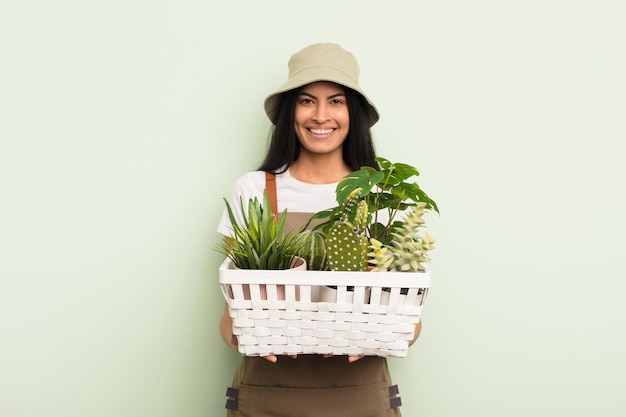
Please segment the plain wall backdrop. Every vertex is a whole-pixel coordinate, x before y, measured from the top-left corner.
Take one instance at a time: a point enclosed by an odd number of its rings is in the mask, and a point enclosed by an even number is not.
[[[289,55],[313,42],[336,42],[355,54],[361,66],[361,84],[383,115],[373,130],[378,153],[393,161],[413,164],[421,171],[420,184],[440,205],[441,215],[427,217],[429,230],[439,242],[432,255],[433,285],[425,308],[423,333],[406,358],[390,360],[393,375],[400,387],[405,417],[504,416],[625,416],[624,321],[626,206],[624,155],[626,100],[626,2],[614,0],[446,1],[206,1],[174,0],[52,1],[2,1],[0,9],[0,415],[4,417],[202,417],[224,415],[225,390],[240,359],[221,342],[217,327],[223,304],[216,279],[220,255],[211,248],[220,238],[215,228],[232,180],[260,164],[270,128],[261,104],[266,95],[286,79]]]

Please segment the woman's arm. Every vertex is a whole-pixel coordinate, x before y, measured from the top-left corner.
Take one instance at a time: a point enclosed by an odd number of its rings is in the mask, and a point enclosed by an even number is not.
[[[222,338],[226,344],[236,350],[238,350],[238,342],[237,337],[233,335],[232,330],[232,319],[229,314],[228,304],[225,301],[223,314],[220,321],[220,333]],[[226,249],[229,245],[231,238],[225,235],[223,245]]]
[[[422,324],[422,320],[420,319],[415,328],[414,335],[413,339],[409,342],[409,346],[410,346],[415,343],[415,342],[419,336],[419,335],[421,331]]]

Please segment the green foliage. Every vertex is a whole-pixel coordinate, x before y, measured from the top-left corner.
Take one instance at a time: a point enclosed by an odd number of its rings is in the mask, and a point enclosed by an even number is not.
[[[355,189],[361,189],[360,196],[367,205],[368,211],[366,237],[377,239],[384,244],[391,244],[391,235],[397,228],[402,227],[402,221],[396,219],[396,215],[419,203],[424,203],[426,209],[440,212],[436,203],[412,178],[419,176],[419,171],[413,166],[403,163],[393,163],[382,157],[376,157],[380,167],[380,171],[370,167],[363,167],[347,175],[338,185],[336,191],[338,206],[332,209],[321,211],[313,215],[312,219],[329,219],[317,226],[327,232],[332,225],[340,219],[342,207],[341,205]],[[348,221],[353,222],[356,215],[356,210],[352,210]],[[386,213],[384,221],[381,213]]]
[[[424,226],[423,215],[428,209],[439,213],[438,206],[414,180],[419,174],[418,170],[412,166],[402,163],[392,163],[383,157],[377,157],[380,170],[369,167],[364,167],[349,174],[340,181],[336,189],[337,207],[315,213],[311,219],[328,219],[315,227],[327,234],[327,251],[331,270],[365,270],[368,263],[376,270],[383,271],[422,272],[426,270],[424,264],[430,261],[427,251],[434,249],[435,240],[427,233],[423,236],[418,233]],[[404,213],[401,220],[396,219],[399,213]]]
[[[284,233],[287,209],[276,219],[271,212],[268,195],[265,191],[262,205],[257,198],[250,199],[246,212],[241,198],[242,224],[238,224],[231,207],[225,198],[229,217],[233,228],[231,236],[218,248],[240,269],[288,269],[297,255],[307,260],[307,268],[311,270],[364,271],[369,263],[376,270],[425,271],[424,263],[429,262],[428,251],[433,249],[435,241],[428,233],[421,235],[417,232],[425,226],[422,216],[427,210],[439,211],[436,202],[429,197],[413,179],[419,175],[418,170],[408,164],[394,163],[378,156],[379,170],[369,167],[364,167],[348,175],[340,181],[336,189],[337,207],[314,214],[310,220],[327,219],[312,230],[306,230],[306,226],[296,232]],[[403,213],[402,219],[396,220],[398,213]]]
[[[295,257],[303,244],[303,238],[299,235],[301,231],[289,233],[284,232],[287,210],[282,213],[277,220],[271,212],[269,198],[265,190],[262,205],[256,197],[249,200],[247,213],[244,207],[242,198],[240,196],[240,203],[243,223],[239,224],[228,201],[224,199],[232,227],[232,234],[221,243],[217,249],[229,257],[238,268],[247,269],[281,270],[290,268]]]
[[[434,249],[435,239],[427,232],[421,236],[419,232],[424,226],[423,213],[424,215],[426,203],[420,203],[411,207],[403,217],[402,226],[398,228],[392,233],[390,245],[385,246],[379,241],[375,239],[370,239],[369,253],[368,254],[370,264],[374,266],[374,270],[383,271],[387,270],[405,272],[425,272],[426,268],[424,264],[430,262],[428,255],[429,250]]]

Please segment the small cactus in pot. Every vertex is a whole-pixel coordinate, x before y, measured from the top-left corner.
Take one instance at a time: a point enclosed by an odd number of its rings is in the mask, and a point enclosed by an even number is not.
[[[327,234],[326,243],[329,269],[335,271],[364,271],[367,267],[368,240],[365,234],[365,228],[367,216],[367,205],[364,201],[360,200],[361,189],[356,189],[348,195],[341,206],[340,215],[339,219],[331,224]],[[356,211],[353,222],[349,221],[350,214],[356,206]]]
[[[326,235],[319,230],[305,230],[300,233],[300,239],[302,239],[303,243],[299,250],[298,255],[306,261],[308,271],[309,270],[323,271],[328,270],[328,261],[326,247]]]
[[[328,269],[332,271],[365,271],[367,267],[368,240],[365,234],[365,229],[367,217],[367,205],[360,197],[361,189],[354,189],[344,200],[340,206],[338,219],[327,224],[326,240],[326,250],[328,261]],[[334,286],[327,286],[326,289],[322,288],[320,293],[322,299],[334,300],[336,296],[332,291],[338,288]],[[348,286],[346,291],[353,292],[354,286]],[[354,220],[350,222],[349,217],[354,210]]]

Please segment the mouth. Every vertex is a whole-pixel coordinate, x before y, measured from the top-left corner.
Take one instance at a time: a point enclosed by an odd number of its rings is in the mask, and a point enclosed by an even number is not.
[[[319,128],[308,128],[308,131],[315,135],[326,135],[330,134],[336,130],[333,128],[327,128],[323,129]]]

